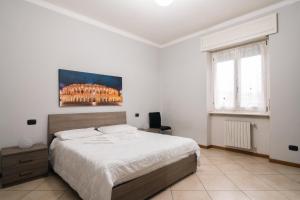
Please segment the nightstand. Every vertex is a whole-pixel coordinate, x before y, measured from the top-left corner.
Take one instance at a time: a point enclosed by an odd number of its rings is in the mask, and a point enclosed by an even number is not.
[[[42,144],[36,144],[29,148],[23,149],[18,147],[14,147],[4,148],[1,150],[2,164],[1,169],[2,167],[2,185],[8,185],[19,182],[23,181],[43,175],[46,175],[48,172],[48,149],[46,145]]]

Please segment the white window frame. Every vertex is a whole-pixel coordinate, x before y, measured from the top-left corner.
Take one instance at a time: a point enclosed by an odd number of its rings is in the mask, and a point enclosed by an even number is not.
[[[259,111],[255,109],[244,109],[240,108],[239,104],[239,96],[237,92],[238,88],[237,84],[239,80],[237,75],[238,73],[236,70],[238,69],[237,64],[235,58],[235,67],[234,65],[235,71],[235,101],[236,101],[234,109],[215,109],[214,102],[214,88],[215,74],[214,69],[215,61],[213,60],[213,56],[212,56],[214,52],[211,52],[209,56],[209,62],[208,62],[210,66],[208,72],[209,79],[208,84],[208,90],[209,102],[208,107],[209,113],[214,114],[227,114],[256,115],[269,116],[270,114],[270,86],[269,63],[269,59],[268,40],[266,39],[267,40],[259,41],[260,42],[264,42],[266,45],[266,51],[264,55],[263,54],[265,63],[263,67],[265,79],[265,84],[264,82],[265,90],[265,103],[266,107],[264,111]],[[227,49],[225,50],[233,49],[253,44],[258,42],[253,42]]]

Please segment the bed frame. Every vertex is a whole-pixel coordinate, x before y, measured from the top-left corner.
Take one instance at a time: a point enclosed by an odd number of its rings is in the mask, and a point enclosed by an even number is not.
[[[129,181],[113,187],[111,200],[141,200],[146,199],[152,196],[165,189],[179,180],[191,174],[196,172],[197,166],[197,162],[196,155],[194,154],[188,157],[175,162],[144,175]],[[96,127],[108,125],[125,124],[126,122],[126,112],[104,112],[100,113],[86,113],[64,114],[60,114],[48,115],[48,144],[49,146],[54,138],[54,133],[60,131],[81,128]]]

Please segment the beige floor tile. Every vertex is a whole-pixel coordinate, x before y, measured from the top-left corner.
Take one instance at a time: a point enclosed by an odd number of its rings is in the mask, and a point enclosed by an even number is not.
[[[231,158],[225,157],[208,157],[208,160],[213,164],[229,164],[233,163],[233,160]]]
[[[245,191],[246,195],[252,200],[289,200],[286,197],[279,192],[277,191]]]
[[[300,175],[286,175],[288,178],[294,181],[295,181],[300,184]]]
[[[67,191],[62,194],[59,198],[58,200],[81,200],[81,199],[76,192],[75,192],[71,190],[69,191]]]
[[[233,181],[241,190],[273,190],[273,188],[269,185],[261,180],[258,176],[259,175],[247,174],[228,174],[229,179]]]
[[[238,189],[233,183],[233,182],[224,175],[198,175],[206,190],[238,190]]]
[[[0,200],[21,200],[25,195],[29,193],[29,191],[9,191],[1,190],[0,193]]]
[[[172,191],[173,200],[211,200],[206,191]]]
[[[241,163],[242,166],[251,173],[256,174],[279,174],[279,172],[269,167],[265,164],[257,163]]]
[[[200,165],[208,165],[212,164],[207,158],[202,155],[200,157]]]
[[[250,157],[248,155],[242,154],[231,154],[227,156],[234,160],[244,159]]]
[[[222,175],[222,174],[221,170],[216,167],[217,166],[211,165],[200,165],[200,167],[198,167],[197,174],[209,174]]]
[[[158,194],[149,200],[172,200],[172,194],[170,190],[167,190],[163,191]]]
[[[273,169],[277,170],[279,173],[287,175],[295,175],[293,174],[297,175],[296,174],[300,175],[300,168],[293,167],[277,164],[271,163],[273,164],[269,164],[271,165]]]
[[[221,150],[209,149],[210,150],[201,151],[201,152],[204,156],[208,158],[217,157],[222,157],[226,156],[226,152]]]
[[[232,158],[232,160],[236,163],[241,164],[239,165],[245,166],[249,164],[261,164],[260,162],[254,159],[253,160],[253,156],[249,156],[245,157],[237,158]]]
[[[217,164],[216,167],[221,170],[221,171],[225,173],[226,172],[230,173],[238,171],[246,171],[241,165],[234,163],[227,163],[223,164]]]
[[[63,193],[63,191],[33,191],[31,192],[25,196],[22,200],[57,200]]]
[[[299,200],[300,198],[300,191],[280,191],[281,195],[282,194],[290,200]]]
[[[283,175],[258,175],[261,179],[262,180],[277,190],[300,190],[300,184],[295,181],[294,181]]]
[[[227,154],[231,156],[233,158],[252,158],[253,156],[252,155],[235,152],[232,152],[228,151]]]
[[[41,185],[36,188],[36,190],[68,190],[69,188],[62,180],[62,179],[57,176],[50,176],[46,178],[45,178],[44,182]]]
[[[171,190],[204,190],[204,188],[198,177],[194,174],[193,174],[182,180],[177,183],[171,187]]]
[[[33,190],[37,188],[39,186],[44,182],[44,178],[39,178],[41,179],[34,180],[20,184],[16,185],[6,188],[4,189],[7,190]]]
[[[201,156],[205,156],[210,150],[208,149],[200,148],[200,154]]]
[[[226,176],[231,174],[236,175],[242,175],[240,176],[247,175],[251,175],[251,173],[249,171],[245,170],[236,170],[234,171],[229,171],[223,172]]]
[[[212,199],[213,200],[249,200],[249,198],[241,191],[208,191],[209,195]]]

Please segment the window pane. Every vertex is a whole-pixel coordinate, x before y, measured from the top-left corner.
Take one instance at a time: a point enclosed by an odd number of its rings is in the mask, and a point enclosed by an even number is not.
[[[234,78],[234,60],[228,60],[230,61],[218,62],[215,67],[214,96],[215,109],[230,109],[234,108],[235,100],[234,102],[235,92],[234,87],[235,83]]]
[[[246,57],[241,59],[240,72],[240,106],[241,108],[250,110],[253,109],[263,110],[265,107],[264,95],[263,80],[262,59],[261,55],[257,55],[257,56]]]

